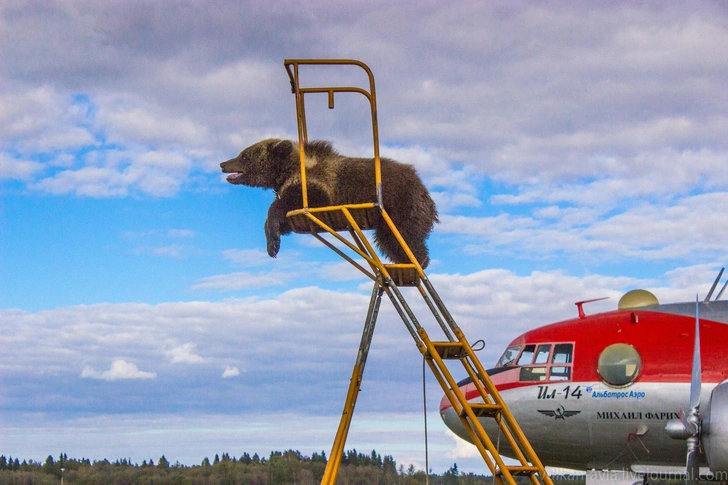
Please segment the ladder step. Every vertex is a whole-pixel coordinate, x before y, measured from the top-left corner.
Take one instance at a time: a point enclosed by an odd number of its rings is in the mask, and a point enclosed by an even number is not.
[[[467,356],[467,353],[463,345],[459,342],[432,342],[433,346],[440,357],[444,360],[453,359],[461,359]]]
[[[350,230],[350,225],[348,220],[340,208],[347,206],[332,206],[324,208],[310,208],[309,212],[328,226],[337,232]],[[346,207],[349,211],[359,227],[363,230],[374,229],[378,224],[381,219],[381,214],[378,207],[370,207],[362,208]],[[301,210],[288,212],[287,216],[291,225],[293,232],[305,234],[327,232],[307,217],[305,211]]]
[[[384,266],[392,279],[395,285],[401,287],[417,286],[419,279],[419,274],[415,265],[413,264],[385,264]]]
[[[469,406],[472,410],[476,417],[494,417],[502,411],[502,406],[497,404],[475,403],[472,404],[468,403],[464,406],[463,409],[460,414],[462,418],[463,417],[467,416],[465,409],[466,406]]]
[[[505,468],[509,471],[512,476],[530,476],[535,474],[539,472],[539,469],[537,467],[530,465],[524,466],[506,466]],[[500,476],[504,474],[501,469],[496,471],[496,476]]]

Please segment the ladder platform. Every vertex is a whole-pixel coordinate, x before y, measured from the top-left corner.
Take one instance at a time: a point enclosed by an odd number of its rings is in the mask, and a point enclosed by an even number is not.
[[[417,286],[420,278],[417,268],[414,264],[385,264],[384,266],[396,286],[401,287],[408,287]]]
[[[465,358],[468,355],[462,343],[458,342],[432,342],[433,346],[440,357],[444,360],[457,360]]]
[[[512,476],[531,476],[539,472],[539,469],[535,466],[506,466],[505,468],[509,471]],[[503,471],[498,469],[496,472],[496,476],[503,476]]]
[[[494,417],[502,411],[502,406],[497,404],[479,403],[469,403],[465,405],[470,407],[472,410],[476,417]],[[467,415],[465,407],[464,406],[460,414],[461,417],[466,417]]]
[[[311,214],[335,232],[348,231],[352,228],[344,212],[344,209],[348,211],[361,230],[375,229],[382,219],[379,207],[372,203],[358,204],[300,209],[288,212],[287,216],[291,225],[293,232],[301,234],[307,234],[329,232],[306,215]]]

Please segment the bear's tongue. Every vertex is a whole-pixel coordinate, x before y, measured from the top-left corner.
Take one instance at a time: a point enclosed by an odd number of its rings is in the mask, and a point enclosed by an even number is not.
[[[226,179],[228,182],[233,183],[239,183],[238,180],[244,174],[237,172],[239,173],[233,173],[227,176]]]

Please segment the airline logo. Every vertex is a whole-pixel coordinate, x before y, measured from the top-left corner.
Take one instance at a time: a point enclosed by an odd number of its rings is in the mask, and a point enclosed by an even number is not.
[[[555,418],[555,420],[565,420],[565,418],[571,417],[575,415],[580,413],[582,411],[576,410],[566,410],[563,406],[559,405],[556,410],[538,410],[538,412],[546,416]]]

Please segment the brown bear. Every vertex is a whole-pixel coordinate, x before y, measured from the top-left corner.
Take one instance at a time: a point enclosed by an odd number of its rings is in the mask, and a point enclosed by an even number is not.
[[[232,174],[227,177],[228,182],[274,190],[277,196],[269,208],[265,228],[268,255],[275,258],[280,248],[280,236],[293,232],[286,215],[289,211],[303,208],[302,198],[299,149],[298,144],[288,140],[267,139],[245,149],[237,157],[221,163],[222,172]],[[319,207],[370,202],[376,201],[375,174],[373,158],[353,158],[342,156],[326,141],[317,140],[308,142],[304,146],[309,207]],[[382,200],[385,209],[423,269],[429,264],[429,257],[425,241],[438,219],[436,207],[427,190],[413,167],[387,158],[381,158],[382,188]],[[394,263],[410,263],[408,258],[384,220],[380,218],[375,228],[375,244]]]

